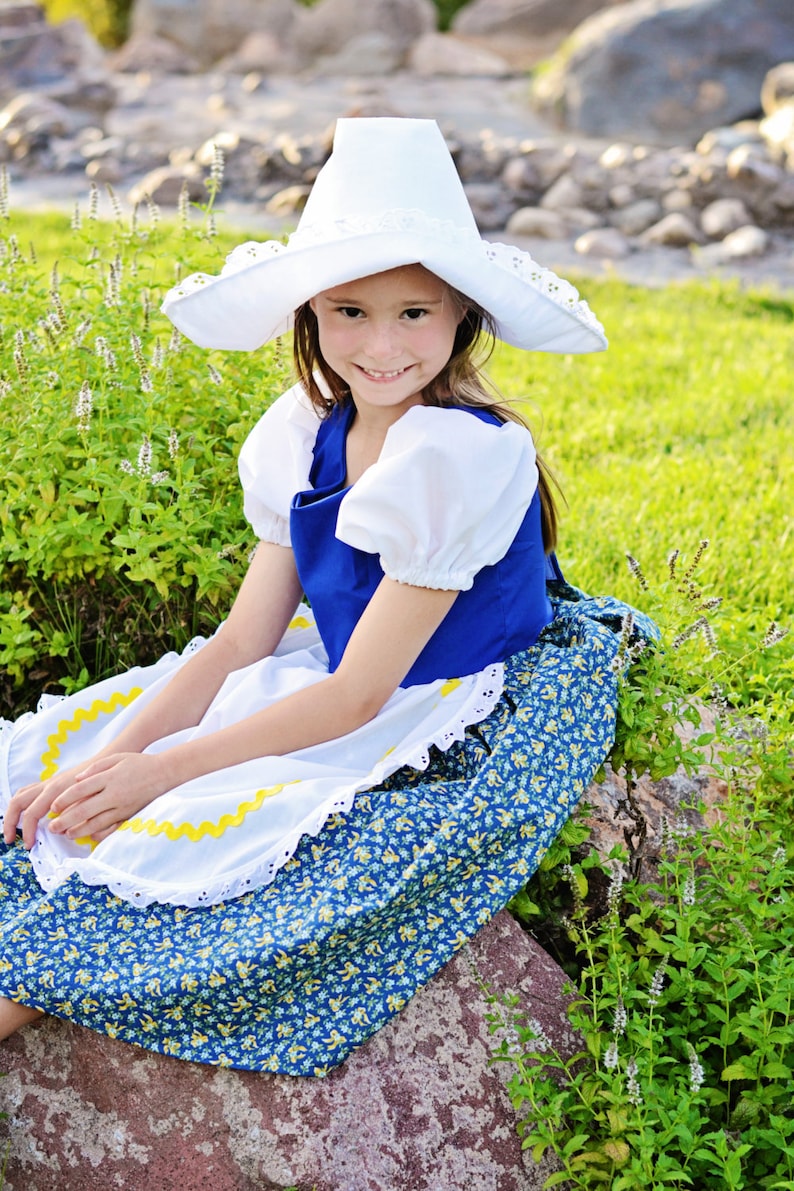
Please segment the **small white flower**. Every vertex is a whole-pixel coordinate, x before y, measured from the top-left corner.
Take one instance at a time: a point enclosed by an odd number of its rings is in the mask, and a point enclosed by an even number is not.
[[[694,872],[689,872],[686,877],[682,894],[682,902],[684,906],[691,906],[695,905],[696,899],[696,886]]]
[[[624,1034],[627,1024],[627,1013],[623,999],[619,997],[617,1001],[614,1013],[613,1026],[613,1031],[616,1038]]]
[[[697,1092],[703,1084],[705,1079],[705,1074],[693,1046],[689,1043],[687,1043],[690,1073],[690,1088],[693,1093]]]
[[[665,970],[667,965],[668,956],[664,955],[654,973],[648,995],[648,999],[650,1007],[655,1007],[659,1001],[664,981]]]
[[[613,1039],[605,1053],[603,1062],[606,1069],[611,1070],[615,1069],[618,1064],[619,1058],[617,1042]]]
[[[81,433],[87,433],[89,428],[91,415],[93,406],[93,396],[88,381],[84,381],[77,399],[75,406],[75,414],[78,420],[78,428]]]
[[[529,1018],[527,1024],[534,1038],[535,1049],[540,1052],[544,1052],[551,1049],[552,1043],[539,1021],[535,1018]]]
[[[633,1056],[628,1062],[626,1071],[627,1083],[627,1095],[631,1104],[638,1106],[643,1102],[642,1092],[637,1078],[638,1070],[636,1061]]]
[[[139,475],[149,475],[151,472],[151,460],[152,454],[151,447],[151,443],[148,436],[144,435],[142,443],[138,453],[137,464],[137,471]]]
[[[613,870],[607,894],[608,917],[611,919],[616,919],[621,902],[622,890],[624,882],[624,875],[621,868],[617,867]]]

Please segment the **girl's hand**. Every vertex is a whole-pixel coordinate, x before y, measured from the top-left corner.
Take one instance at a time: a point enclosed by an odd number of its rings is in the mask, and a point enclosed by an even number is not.
[[[86,762],[60,772],[49,779],[32,783],[17,790],[10,800],[4,817],[3,836],[6,844],[12,845],[18,829],[22,830],[24,844],[29,849],[33,845],[39,821],[48,815],[53,802],[61,793],[72,785],[75,780],[87,767]]]
[[[49,831],[74,839],[89,837],[97,843],[108,837],[123,822],[170,788],[161,756],[136,753],[115,753],[95,760],[42,783],[23,788],[12,799],[5,823],[6,842],[12,842],[17,823],[21,818],[24,844],[29,848],[33,845],[38,824],[45,815],[54,815],[49,824]]]

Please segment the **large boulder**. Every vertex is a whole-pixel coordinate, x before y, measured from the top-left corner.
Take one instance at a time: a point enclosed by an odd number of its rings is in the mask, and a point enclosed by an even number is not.
[[[665,144],[691,142],[716,125],[729,124],[758,112],[760,87],[769,68],[794,54],[794,4],[789,0],[635,0],[625,5],[604,10],[582,23],[562,49],[550,68],[535,80],[534,98],[538,107],[554,116],[562,127],[596,137],[625,137]]]
[[[490,1009],[480,981],[485,979],[496,994],[517,993],[523,1011],[537,1019],[557,1049],[570,1056],[577,1044],[564,1015],[563,971],[502,911],[416,996],[403,1012],[323,1080],[206,1067],[155,1055],[54,1018],[23,1030],[2,1047],[2,1106],[9,1115],[0,1128],[11,1141],[3,1191],[106,1191],[114,1186],[156,1191],[279,1191],[296,1185],[301,1191],[440,1191],[539,1191],[551,1170],[523,1151],[505,1086],[510,1070],[489,1061],[495,1041],[486,1019]]]
[[[588,17],[609,5],[621,3],[625,0],[566,0],[565,4],[557,0],[472,0],[456,13],[452,23],[452,30],[462,37],[474,40],[507,58],[512,64],[530,67],[552,53],[569,33]]]
[[[291,47],[301,60],[307,63],[337,59],[344,55],[354,40],[377,35],[394,52],[394,65],[399,65],[416,39],[436,28],[437,11],[431,0],[367,0],[366,5],[357,0],[321,0],[318,4],[300,11],[291,35]]]
[[[82,97],[90,94],[87,107],[106,111],[115,97],[108,83],[103,50],[80,20],[68,20],[56,25],[47,25],[42,7],[34,3],[0,3],[0,104],[25,91],[37,91],[68,105],[80,108],[84,106]]]
[[[136,0],[132,13],[132,34],[169,38],[203,65],[208,65],[236,50],[251,32],[266,31],[283,44],[289,37],[296,18],[303,10],[297,0],[168,0]]]

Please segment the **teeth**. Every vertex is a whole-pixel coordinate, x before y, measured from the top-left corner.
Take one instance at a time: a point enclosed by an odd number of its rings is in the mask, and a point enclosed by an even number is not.
[[[363,368],[362,369],[366,374],[375,378],[392,378],[401,374],[405,369],[399,369],[394,371],[384,372]]]

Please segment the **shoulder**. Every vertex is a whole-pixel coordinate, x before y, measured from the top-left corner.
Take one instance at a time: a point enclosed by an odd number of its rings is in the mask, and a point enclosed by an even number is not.
[[[389,429],[379,460],[363,474],[341,502],[336,536],[355,548],[379,555],[382,568],[389,578],[415,585],[466,590],[472,585],[475,573],[503,557],[517,533],[537,488],[537,471],[531,435],[522,425],[473,415],[465,408],[412,407]]]
[[[407,411],[388,431],[382,458],[387,459],[395,452],[415,451],[418,457],[431,456],[442,467],[445,460],[452,467],[478,461],[481,466],[491,461],[495,464],[534,465],[535,451],[531,433],[523,424],[511,421],[502,421],[491,410],[465,406],[443,407],[416,406]]]
[[[322,419],[299,383],[274,401],[255,424],[242,446],[238,460],[238,468],[244,495],[244,513],[259,536],[285,545],[290,504],[295,493],[308,487],[314,446]]]

